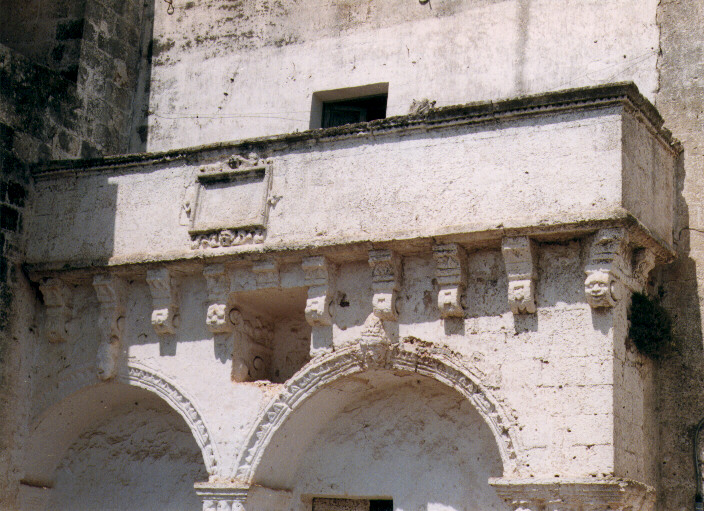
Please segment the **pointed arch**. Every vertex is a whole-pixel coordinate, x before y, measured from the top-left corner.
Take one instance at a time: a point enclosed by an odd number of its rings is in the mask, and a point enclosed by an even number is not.
[[[286,383],[283,390],[273,399],[259,416],[244,445],[243,450],[232,472],[237,482],[245,484],[256,484],[259,478],[258,467],[277,432],[297,410],[320,390],[334,382],[343,378],[374,370],[383,370],[407,374],[416,374],[431,378],[457,391],[472,404],[489,428],[495,440],[502,460],[504,477],[517,473],[519,459],[516,438],[515,425],[496,399],[480,382],[480,378],[455,355],[448,351],[408,337],[404,342],[397,344],[381,342],[367,343],[361,342],[315,358],[306,365]]]

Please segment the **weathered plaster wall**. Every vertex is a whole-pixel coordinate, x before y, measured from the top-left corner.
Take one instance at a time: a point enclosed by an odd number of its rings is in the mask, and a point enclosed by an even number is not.
[[[672,356],[663,360],[657,370],[660,446],[659,454],[660,508],[670,510],[690,509],[696,491],[692,454],[692,444],[695,426],[704,416],[704,346],[702,334],[702,320],[704,269],[704,238],[698,230],[704,230],[704,132],[702,128],[704,105],[704,78],[701,72],[704,55],[704,40],[699,21],[704,15],[704,3],[667,0],[660,3],[658,17],[661,33],[662,54],[658,60],[659,82],[656,104],[673,134],[682,141],[684,150],[677,172],[677,221],[674,232],[680,257],[663,275],[665,295],[664,300],[673,317],[677,347]]]
[[[111,410],[102,423],[80,435],[69,449],[56,471],[55,482],[49,501],[49,509],[100,509],[122,511],[154,509],[191,511],[199,508],[199,501],[193,489],[193,481],[206,479],[207,475],[200,452],[183,420],[172,410],[147,395],[147,399],[131,403],[123,410]]]
[[[625,206],[666,243],[672,238],[666,224],[672,213],[671,201],[659,189],[671,182],[673,154],[657,139],[652,147],[657,158],[646,167],[630,164],[630,154],[624,156],[622,138],[641,137],[640,126],[622,134],[621,113],[616,107],[607,109],[504,122],[499,130],[493,125],[415,132],[368,135],[266,149],[271,159],[271,186],[268,196],[266,238],[261,247],[274,248],[423,236],[585,221],[620,216]],[[198,220],[204,199],[198,195],[198,174],[227,170],[227,150],[204,152],[196,159],[134,168],[100,169],[81,173],[78,180],[49,174],[37,181],[27,252],[27,262],[116,262],[193,255],[189,229],[194,214]],[[223,208],[245,209],[244,202],[223,198],[208,213],[220,219],[227,218]],[[654,183],[649,201],[636,198],[643,176]],[[251,244],[239,247],[248,251],[260,246]],[[253,198],[262,195],[263,188],[250,194]],[[213,252],[240,250],[236,247]]]
[[[330,0],[299,2],[193,0],[174,3],[175,13],[170,17],[162,4],[155,11],[151,88],[148,101],[142,106],[150,112],[147,124],[134,128],[142,131],[145,148],[151,151],[309,129],[313,92],[383,82],[389,82],[388,116],[407,113],[413,99],[428,98],[443,106],[623,80],[634,80],[646,97],[652,98],[658,86],[655,64],[658,52],[658,30],[655,20],[657,0],[623,0],[608,2],[569,0],[437,0],[423,5],[402,0],[369,2]]]

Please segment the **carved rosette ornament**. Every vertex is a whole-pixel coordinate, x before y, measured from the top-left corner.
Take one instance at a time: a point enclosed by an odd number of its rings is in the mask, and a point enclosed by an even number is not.
[[[536,278],[536,251],[534,242],[527,237],[505,237],[502,241],[502,251],[508,279],[508,302],[513,314],[531,314],[536,312],[535,282]]]
[[[179,317],[178,312],[177,289],[169,270],[165,268],[153,270],[148,270],[146,279],[152,296],[153,309],[151,317],[151,323],[158,335],[174,334],[178,326]]]
[[[305,316],[308,323],[312,326],[328,326],[332,324],[332,313],[330,305],[334,291],[333,275],[334,276],[333,266],[324,256],[312,256],[303,258],[302,265],[305,275],[305,284],[308,288],[308,296],[305,311]]]
[[[615,229],[602,229],[596,235],[590,248],[589,258],[586,268],[585,292],[587,301],[592,308],[611,308],[623,297],[621,277],[624,277],[626,235],[623,229],[613,228]]]
[[[397,301],[397,296],[401,286],[401,258],[394,252],[387,249],[369,250],[369,263],[372,269],[373,312],[379,319],[387,321],[396,321],[398,318]]]
[[[64,342],[68,340],[68,322],[72,319],[71,296],[71,292],[69,287],[61,280],[57,278],[51,278],[44,281],[39,287],[42,293],[46,309],[46,333],[47,337],[50,342]]]
[[[437,245],[432,249],[436,264],[436,278],[439,286],[438,299],[438,307],[442,318],[464,317],[464,306],[466,283],[466,253],[460,245],[453,243],[441,245]]]
[[[255,261],[253,265],[252,270],[255,275],[257,288],[261,289],[268,288],[276,288],[280,286],[280,280],[278,264],[274,258],[268,258],[263,260]]]
[[[224,333],[232,331],[232,324],[230,321],[228,311],[228,299],[230,286],[229,277],[223,264],[215,264],[206,266],[203,271],[206,281],[208,300],[208,305],[206,319],[206,324],[209,330],[213,333]]]
[[[97,374],[100,379],[105,380],[113,378],[117,373],[118,360],[122,346],[122,339],[125,317],[125,299],[126,285],[122,278],[111,275],[96,275],[93,280],[93,284],[100,306],[99,325],[101,336],[97,357]]]
[[[518,480],[499,478],[490,478],[490,484],[507,504],[512,511],[545,511],[549,510],[570,511],[653,511],[655,504],[655,493],[654,489],[642,483],[628,479],[552,480]]]

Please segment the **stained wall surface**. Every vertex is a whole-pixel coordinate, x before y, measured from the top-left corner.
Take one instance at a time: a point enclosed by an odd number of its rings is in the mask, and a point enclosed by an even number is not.
[[[313,92],[388,82],[388,116],[407,114],[412,101],[427,98],[441,106],[498,99],[554,90],[632,79],[646,96],[652,98],[659,84],[655,63],[659,47],[655,0],[622,0],[611,2],[568,0],[437,0],[426,4],[404,1],[345,2],[325,0],[292,2],[195,0],[175,4],[175,13],[169,17],[164,7],[155,9],[153,54],[147,123],[140,126],[146,150],[152,151],[310,129]]]

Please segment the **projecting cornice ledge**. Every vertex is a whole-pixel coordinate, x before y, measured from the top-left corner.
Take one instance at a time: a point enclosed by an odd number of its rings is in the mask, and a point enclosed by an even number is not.
[[[346,138],[372,136],[401,131],[437,129],[450,126],[480,124],[521,117],[554,114],[558,112],[608,107],[616,104],[627,105],[639,112],[651,127],[653,133],[678,154],[682,149],[680,144],[663,125],[663,120],[657,110],[639,91],[636,85],[630,81],[610,84],[569,89],[494,101],[477,102],[431,109],[423,114],[412,114],[341,126],[234,141],[223,142],[159,152],[118,155],[95,159],[63,160],[39,163],[32,170],[32,174],[38,178],[65,172],[92,172],[119,167],[135,167],[189,159],[202,153],[223,151],[242,152],[255,151],[264,154],[287,147],[314,143],[318,141],[332,141]]]
[[[656,497],[655,490],[649,486],[639,482],[627,479],[554,479],[547,480],[490,478],[490,484],[507,504],[512,511],[540,511],[556,509],[563,511],[650,511],[654,509]]]

